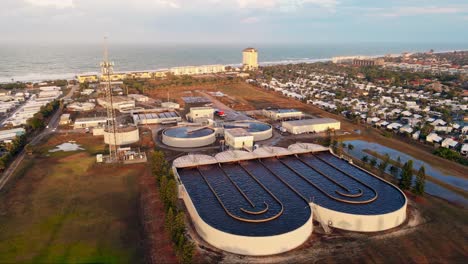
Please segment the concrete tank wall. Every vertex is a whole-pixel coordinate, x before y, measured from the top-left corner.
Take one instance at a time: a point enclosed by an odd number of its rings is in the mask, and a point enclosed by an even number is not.
[[[331,221],[331,227],[350,231],[365,232],[374,232],[387,230],[401,225],[406,219],[407,203],[407,199],[404,193],[397,187],[393,184],[354,164],[350,163],[353,166],[365,171],[370,175],[391,186],[398,190],[403,195],[405,202],[401,208],[395,211],[386,214],[372,215],[362,215],[345,213],[328,209],[314,204],[315,214],[315,218],[319,217],[326,224]],[[340,158],[332,152],[331,152],[335,157]]]
[[[260,141],[268,139],[272,137],[273,136],[273,132],[271,126],[270,129],[264,131],[256,132],[250,132],[250,134],[254,136],[254,141]]]
[[[258,256],[270,255],[282,253],[293,249],[303,244],[311,234],[313,230],[313,225],[312,223],[313,213],[310,217],[304,224],[304,225],[292,231],[278,235],[261,237],[235,235],[221,231],[212,227],[202,220],[197,211],[189,195],[186,191],[184,185],[179,185],[179,198],[183,199],[198,234],[207,242],[215,247],[225,251],[243,255]]]
[[[212,144],[216,141],[216,137],[214,132],[210,134],[209,135],[200,137],[192,138],[180,138],[172,137],[168,136],[163,133],[162,134],[162,142],[166,145],[173,147],[184,148],[192,148],[206,146]]]
[[[325,224],[329,224],[333,228],[337,228],[350,231],[365,232],[374,232],[387,230],[398,226],[404,222],[406,218],[406,202],[405,205],[398,210],[386,214],[374,215],[360,215],[338,212],[316,205],[315,206],[315,216],[320,218]]]
[[[119,145],[126,145],[134,143],[139,141],[139,134],[138,127],[134,129],[129,131],[125,131],[117,132],[116,135],[116,144]],[[106,131],[104,131],[104,142],[107,144],[114,144],[114,135]]]

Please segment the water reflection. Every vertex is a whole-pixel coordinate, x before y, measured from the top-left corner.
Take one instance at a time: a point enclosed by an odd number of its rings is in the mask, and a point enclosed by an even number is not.
[[[411,159],[414,165],[414,169],[418,170],[418,168],[424,165],[426,170],[426,174],[431,176],[448,184],[463,190],[468,191],[468,180],[451,175],[445,174],[423,161],[417,159],[412,156],[373,142],[369,142],[360,140],[351,140],[343,142],[347,144],[351,143],[355,147],[351,150],[345,149],[352,156],[359,159],[366,155],[372,157],[374,157],[368,153],[364,152],[365,148],[376,152],[382,155],[388,154],[392,160],[397,160],[399,156],[402,163],[404,163]],[[447,200],[468,207],[468,199],[452,191],[434,183],[428,180],[426,182],[425,192],[427,193]],[[390,175],[390,166],[388,166],[386,170]],[[376,157],[378,164],[381,160]]]

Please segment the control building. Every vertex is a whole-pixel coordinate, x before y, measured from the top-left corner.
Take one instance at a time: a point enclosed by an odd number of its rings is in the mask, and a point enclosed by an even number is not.
[[[198,123],[204,122],[208,120],[209,119],[213,120],[214,118],[214,109],[211,107],[191,107],[189,112],[186,116],[187,120],[191,122]]]
[[[229,129],[225,129],[224,132],[225,144],[234,149],[245,149],[252,150],[253,146],[254,138],[255,137],[246,130],[247,129],[241,128],[233,128]]]
[[[340,121],[330,118],[316,118],[314,119],[308,119],[282,122],[282,127],[286,129],[289,133],[294,134],[298,134],[316,132],[316,133],[321,132],[327,131],[329,129],[336,130],[340,130]]]
[[[124,96],[114,96],[112,102],[112,106],[114,109],[118,110],[131,109],[135,108],[135,103],[134,99]],[[102,106],[103,107],[108,107],[111,103],[107,98],[98,98],[97,100],[98,104]]]
[[[302,112],[295,109],[263,109],[263,115],[268,118],[275,121],[282,120],[300,119],[304,116]]]

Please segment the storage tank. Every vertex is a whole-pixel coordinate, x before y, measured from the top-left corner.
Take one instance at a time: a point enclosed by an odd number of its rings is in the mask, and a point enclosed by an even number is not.
[[[162,136],[162,142],[169,146],[181,148],[192,148],[206,146],[211,144],[215,142],[216,138],[214,129],[206,127],[181,126],[179,127],[172,127],[167,129],[163,131]]]
[[[241,121],[237,122],[227,123],[224,126],[225,129],[236,128],[243,128],[247,130],[250,134],[254,136],[254,141],[260,141],[268,139],[272,137],[273,133],[272,126],[269,124],[260,122],[250,121]]]
[[[116,133],[116,141],[114,141],[114,137],[112,133],[109,132],[107,128],[105,129],[104,130],[104,141],[106,144],[110,144],[114,145],[115,142],[117,146],[118,145],[126,145],[134,143],[139,141],[139,131],[137,127],[133,126],[129,126],[125,127],[118,127]]]

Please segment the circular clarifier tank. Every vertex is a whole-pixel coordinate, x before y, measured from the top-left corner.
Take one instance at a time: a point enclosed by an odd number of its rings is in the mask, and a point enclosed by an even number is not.
[[[259,122],[245,121],[240,121],[238,122],[228,123],[224,125],[225,130],[226,129],[235,128],[242,128],[246,129],[249,133],[253,135],[255,141],[260,141],[268,139],[272,137],[272,126],[269,124]]]
[[[192,148],[206,146],[214,143],[216,139],[215,132],[213,129],[206,127],[198,127],[183,126],[179,127],[175,127],[169,128],[163,131],[162,136],[162,142],[169,146],[181,148]]]

